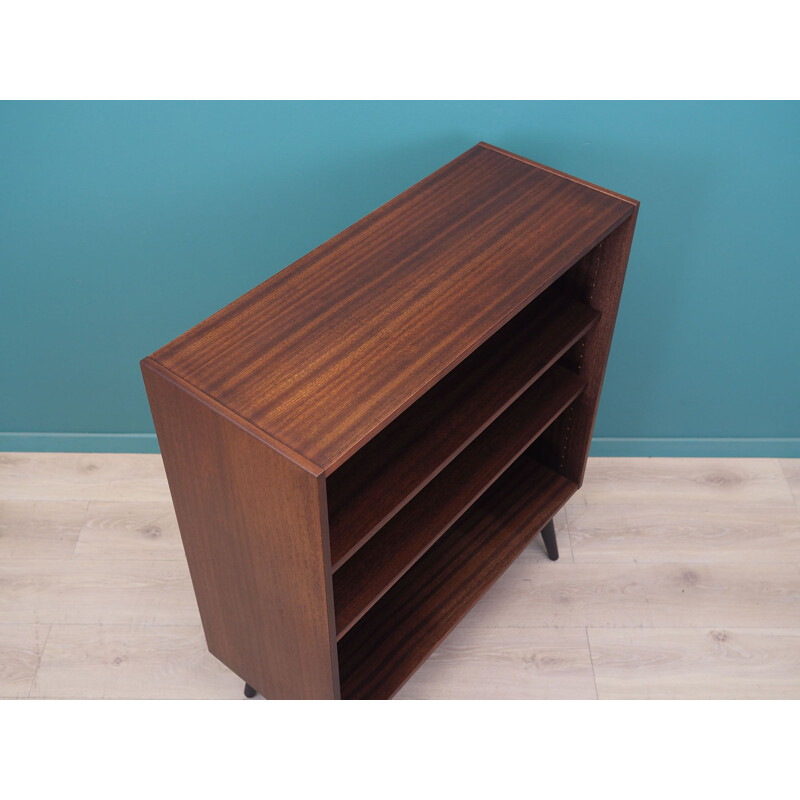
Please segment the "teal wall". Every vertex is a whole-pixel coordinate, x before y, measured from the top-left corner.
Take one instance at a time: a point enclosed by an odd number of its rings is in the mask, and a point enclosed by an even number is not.
[[[592,451],[604,455],[800,455],[800,103],[479,102],[139,103],[0,103],[0,360],[0,450],[98,450],[147,451],[157,449],[137,361],[481,139],[639,199],[642,204]]]

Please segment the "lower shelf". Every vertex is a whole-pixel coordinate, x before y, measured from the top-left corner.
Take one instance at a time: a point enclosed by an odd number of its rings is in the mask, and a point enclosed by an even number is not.
[[[337,637],[341,638],[391,587],[484,492],[584,389],[586,383],[571,372],[555,365],[532,386],[378,532],[335,571],[333,576]]]
[[[557,512],[578,487],[572,482],[537,462],[526,452],[487,491],[402,578],[338,643],[341,695],[343,699],[387,699],[395,693],[511,563],[533,537]]]

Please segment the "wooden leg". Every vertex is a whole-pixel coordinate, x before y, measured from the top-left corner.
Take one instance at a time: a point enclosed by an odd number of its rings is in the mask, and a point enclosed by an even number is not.
[[[546,550],[548,556],[550,560],[554,561],[558,560],[559,556],[555,530],[554,525],[551,519],[543,529],[542,528],[541,534]]]
[[[251,686],[245,682],[244,694],[246,698],[254,698],[257,693],[255,689]]]

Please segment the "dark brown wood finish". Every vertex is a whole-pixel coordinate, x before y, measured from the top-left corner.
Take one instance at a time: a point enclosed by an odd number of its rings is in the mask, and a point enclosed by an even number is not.
[[[330,522],[331,556],[334,570],[408,502],[508,406],[596,323],[600,314],[587,306],[574,301],[553,287],[486,342],[439,383],[327,479]]]
[[[633,212],[633,203],[529,164],[479,144],[154,354],[152,358],[328,473],[337,467],[513,316],[545,287]]]
[[[471,505],[531,443],[584,389],[585,382],[567,370],[556,365],[531,387],[400,512],[333,574],[337,634],[340,638]]]
[[[265,696],[275,699],[338,698],[338,666],[332,644],[333,621],[324,488],[321,476],[308,471],[284,457],[251,432],[237,425],[162,367],[145,358],[142,369],[209,651]]]
[[[387,699],[393,695],[505,570],[539,530],[552,518],[577,488],[575,484],[523,455],[472,507],[339,643],[339,656],[342,697],[346,699]]]
[[[636,210],[632,215],[576,264],[564,277],[562,282],[572,295],[602,312],[601,318],[597,325],[566,354],[562,362],[587,380],[587,389],[541,443],[540,452],[547,462],[567,477],[581,485],[582,483],[603,382],[636,219]]]
[[[143,361],[143,373],[209,649],[253,688],[270,698],[391,697],[582,482],[639,203],[482,142]]]

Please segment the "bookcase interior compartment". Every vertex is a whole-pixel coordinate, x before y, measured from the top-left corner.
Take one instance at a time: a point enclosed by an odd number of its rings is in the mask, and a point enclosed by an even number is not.
[[[342,699],[386,699],[393,695],[502,573],[536,534],[558,511],[579,486],[538,461],[529,447],[339,641],[338,650]]]
[[[559,280],[489,338],[459,365],[392,422],[371,441],[329,476],[327,481],[331,558],[334,570],[420,491],[557,360],[596,324],[600,313],[569,295],[563,280]]]
[[[579,395],[585,386],[585,381],[559,365],[554,365],[516,400],[394,516],[333,572],[333,587],[337,634],[340,638],[403,574],[480,496],[515,460]]]
[[[631,220],[611,232],[591,249],[557,280],[558,288],[575,302],[586,304],[599,312],[598,321],[559,355],[557,363],[585,380],[586,389],[549,429],[537,440],[534,450],[540,460],[578,484],[582,483],[603,381],[608,353],[616,319],[624,272],[618,265],[626,263],[632,229]]]

